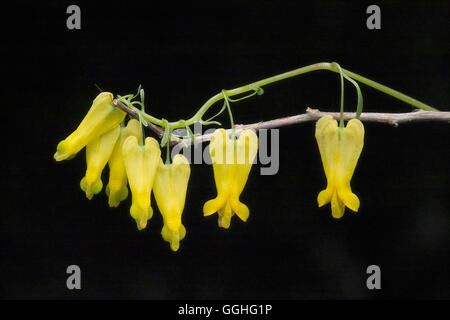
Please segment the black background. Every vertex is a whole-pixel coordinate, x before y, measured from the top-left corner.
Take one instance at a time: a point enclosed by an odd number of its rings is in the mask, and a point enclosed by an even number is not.
[[[390,86],[442,110],[449,110],[449,5],[447,1],[419,2],[401,1],[380,2],[383,29],[372,31],[366,28],[368,2],[274,2],[266,1],[222,2],[215,5],[190,2],[183,5],[127,2],[122,4],[81,2],[82,30],[66,30],[67,2],[22,3],[4,8],[2,23],[3,129],[0,193],[2,201],[0,220],[0,297],[10,299],[86,299],[313,299],[450,298],[449,217],[449,163],[448,122],[402,124],[397,128],[382,124],[366,123],[365,145],[351,184],[362,203],[357,215],[347,210],[343,220],[332,220],[329,206],[317,208],[316,197],[326,184],[311,122],[280,129],[280,167],[277,176],[259,176],[259,164],[253,168],[241,199],[252,211],[246,224],[235,217],[228,231],[217,228],[217,215],[202,217],[202,204],[216,195],[211,166],[193,164],[183,221],[188,233],[176,254],[160,236],[162,220],[153,201],[155,212],[146,229],[139,233],[129,213],[129,200],[110,210],[103,192],[89,202],[78,186],[85,170],[84,151],[71,161],[56,163],[53,158],[57,143],[75,129],[98,92],[94,84],[117,95],[134,92],[140,83],[145,87],[148,113],[172,120],[190,117],[204,101],[224,88],[230,89],[273,75],[321,61],[338,61],[343,67]],[[232,105],[236,123],[248,123],[302,113],[308,106],[329,112],[339,110],[339,79],[335,73],[319,71],[264,87],[266,94]],[[409,112],[414,108],[362,85],[366,111]],[[82,291],[66,289],[66,268],[73,263],[82,269]],[[366,267],[373,264],[381,266],[382,290],[370,291],[366,288]],[[354,110],[356,97],[352,87],[346,86],[346,110]]]

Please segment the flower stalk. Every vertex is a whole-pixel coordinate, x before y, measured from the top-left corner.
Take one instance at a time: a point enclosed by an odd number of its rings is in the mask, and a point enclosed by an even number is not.
[[[303,67],[284,73],[270,77],[230,90],[226,90],[226,97],[230,97],[250,92],[254,93],[243,98],[253,97],[256,93],[262,94],[261,87],[283,80],[313,71],[326,70],[338,73],[340,72],[338,65],[335,63],[322,62]],[[384,85],[343,68],[341,68],[342,73],[351,79],[355,80],[395,98],[413,106],[413,107],[427,111],[439,111],[439,110],[407,95]],[[197,111],[192,117],[186,120],[180,120],[166,123],[173,129],[181,128],[192,125],[196,122],[201,122],[204,115],[215,103],[225,98],[223,90],[206,101]],[[159,119],[144,112],[142,115],[147,121],[163,128],[166,126],[164,119]],[[242,100],[241,99],[233,100],[235,101]]]

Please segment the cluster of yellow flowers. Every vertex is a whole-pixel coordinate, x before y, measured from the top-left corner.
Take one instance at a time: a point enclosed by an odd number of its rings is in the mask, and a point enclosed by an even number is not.
[[[161,234],[164,240],[170,243],[172,251],[179,250],[179,243],[185,236],[186,230],[181,222],[190,172],[189,161],[182,155],[177,153],[171,164],[164,164],[161,158],[161,152],[159,144],[154,138],[148,137],[144,139],[139,121],[132,119],[124,126],[126,113],[112,105],[113,95],[108,92],[102,92],[95,99],[90,109],[76,130],[65,139],[59,143],[54,157],[56,161],[60,161],[73,158],[82,148],[86,147],[87,170],[79,185],[89,200],[103,189],[101,174],[107,162],[109,166],[109,182],[106,188],[109,206],[116,207],[128,197],[128,183],[132,194],[131,215],[135,220],[139,230],[143,230],[152,216],[151,197],[152,190],[164,223]],[[250,170],[258,149],[258,138],[252,130],[244,130],[237,140],[230,139],[224,129],[216,129],[210,142],[210,151],[218,197],[205,203],[203,210],[205,216],[218,212],[220,227],[228,228],[234,213],[245,222],[249,215],[249,208],[238,200],[245,186]]]
[[[186,230],[181,221],[190,173],[189,161],[181,154],[176,155],[170,165],[162,161],[159,143],[151,136],[144,139],[140,122],[132,118],[124,125],[126,113],[112,105],[113,94],[103,91],[95,99],[89,111],[75,131],[58,144],[54,158],[59,161],[73,158],[82,148],[86,147],[87,170],[79,185],[89,200],[103,189],[101,173],[108,162],[109,168],[109,182],[105,189],[110,207],[117,207],[119,203],[127,198],[129,184],[132,195],[130,214],[136,220],[138,230],[143,230],[152,216],[151,197],[152,190],[164,223],[161,234],[164,240],[170,243],[172,251],[179,250],[179,243],[185,236]],[[336,120],[329,115],[317,120],[315,133],[327,181],[327,188],[318,194],[318,207],[330,203],[333,218],[342,218],[346,206],[356,212],[359,208],[359,198],[351,191],[350,182],[363,146],[364,136],[364,127],[359,119],[351,119],[345,128],[339,128]],[[242,221],[247,221],[249,214],[249,208],[239,200],[258,150],[258,138],[252,130],[243,130],[238,139],[230,138],[225,129],[216,129],[209,144],[217,192],[217,197],[204,203],[203,210],[204,217],[218,212],[218,225],[223,228],[229,228],[232,216],[236,214]]]

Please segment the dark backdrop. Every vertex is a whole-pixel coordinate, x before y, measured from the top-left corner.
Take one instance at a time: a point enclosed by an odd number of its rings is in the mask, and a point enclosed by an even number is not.
[[[449,253],[449,124],[444,122],[403,124],[396,128],[383,124],[365,123],[365,145],[351,185],[362,202],[357,215],[347,210],[343,220],[332,220],[329,207],[317,208],[316,197],[326,184],[311,122],[280,130],[280,169],[276,176],[259,176],[259,165],[254,167],[241,199],[252,210],[247,224],[234,218],[229,230],[218,229],[216,216],[202,217],[202,203],[215,196],[212,166],[193,165],[183,220],[188,232],[178,253],[173,253],[159,235],[163,223],[153,200],[155,213],[146,230],[139,232],[129,214],[129,200],[116,209],[109,209],[104,192],[89,202],[78,186],[85,169],[84,151],[71,161],[56,163],[53,158],[57,143],[75,129],[98,92],[94,84],[119,95],[134,92],[140,83],[146,90],[147,108],[153,115],[174,120],[189,117],[204,101],[224,88],[229,89],[316,62],[336,61],[346,68],[404,92],[435,107],[448,111],[449,91],[449,2],[378,2],[382,11],[382,30],[371,31],[366,28],[366,7],[372,3],[318,2],[225,2],[214,6],[190,2],[186,5],[129,2],[122,4],[77,2],[82,12],[82,30],[66,30],[67,2],[51,1],[44,4],[21,3],[5,8],[2,21],[3,125],[1,173],[0,256],[0,297],[9,298],[242,299],[450,298]],[[321,70],[265,87],[265,94],[233,105],[236,123],[248,123],[302,113],[307,106],[333,112],[339,108],[339,80],[336,74]],[[362,85],[366,111],[407,112],[414,108]],[[366,287],[366,266],[374,264],[381,266],[382,290],[369,292]],[[66,290],[66,268],[73,263],[82,269],[82,291]],[[354,110],[356,97],[353,88],[346,87],[346,110]]]

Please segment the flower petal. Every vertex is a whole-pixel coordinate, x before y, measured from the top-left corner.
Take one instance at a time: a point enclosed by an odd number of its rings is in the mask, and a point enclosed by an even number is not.
[[[246,222],[249,216],[249,208],[243,203],[239,201],[240,200],[233,197],[230,198],[230,203],[232,211],[243,221]]]
[[[99,193],[101,190],[103,185],[101,181],[101,173],[112,153],[115,145],[120,133],[120,128],[118,125],[117,127],[105,133],[88,144],[86,148],[86,154],[87,168],[85,176],[80,183],[80,186],[90,200],[93,195]]]
[[[224,208],[223,206],[218,212],[219,215],[218,222],[219,227],[221,227],[225,229],[228,229],[230,225],[231,219],[231,218],[233,215],[233,214],[229,201],[227,201]]]
[[[328,185],[326,189],[321,191],[318,196],[317,199],[319,208],[326,204],[330,203],[334,192],[335,192],[335,189],[329,186]]]
[[[360,204],[360,200],[359,199],[350,189],[351,188],[340,188],[342,189],[338,189],[338,195],[340,199],[344,204],[346,206],[353,211],[357,212],[359,208]]]
[[[187,159],[182,154],[177,154],[174,158],[172,164],[164,164],[160,157],[160,161],[153,188],[154,195],[159,209],[163,217],[164,225],[162,232],[163,238],[171,243],[171,247],[173,251],[179,250],[179,242],[184,236],[180,232],[185,229],[181,222],[181,218],[184,207],[190,171],[190,167]]]
[[[347,124],[346,128],[342,130],[340,140],[339,161],[336,174],[336,179],[339,197],[347,207],[354,211],[358,211],[360,202],[357,196],[351,191],[350,182],[357,164],[360,155],[364,144],[364,127],[360,120],[356,119],[352,119]]]
[[[217,129],[213,134],[210,145],[210,152],[213,163],[214,175],[217,192],[217,197],[204,203],[203,212],[206,217],[216,212],[219,214],[218,221],[219,226],[223,228],[229,228],[232,216],[236,213],[241,220],[246,221],[249,215],[249,210],[247,206],[239,201],[239,197],[245,186],[254,160],[256,156],[258,148],[258,138],[254,131],[250,130],[243,130],[240,135],[238,141],[230,139],[227,133],[224,129]]]
[[[353,119],[348,122],[346,129],[342,130],[340,140],[339,163],[337,169],[337,179],[345,183],[345,184],[349,183],[351,179],[364,144],[364,128],[361,122],[357,119]]]
[[[161,233],[162,236],[164,240],[170,243],[171,250],[176,252],[179,248],[179,242],[184,238],[186,234],[186,230],[184,226],[182,224],[179,229],[175,231],[171,230],[167,226],[163,226]]]
[[[203,214],[204,216],[208,216],[213,214],[217,212],[223,207],[225,206],[226,198],[225,198],[221,196],[217,196],[216,198],[208,201],[204,204],[203,209]]]
[[[330,116],[324,116],[317,121],[316,126],[315,136],[317,141],[320,153],[323,166],[328,182],[328,183],[332,182],[334,176],[334,172],[338,158],[338,132],[337,121]]]
[[[339,199],[337,192],[334,192],[332,196],[331,203],[332,216],[337,219],[340,219],[343,215],[345,210],[345,206],[343,202]]]
[[[157,141],[153,138],[146,138],[144,146],[139,146],[137,136],[130,136],[124,141],[122,150],[123,158],[132,195],[132,205],[130,209],[131,216],[136,220],[139,230],[145,228],[147,221],[152,217],[153,213],[151,206],[151,192],[155,178],[161,152]]]
[[[108,92],[101,92],[94,100],[90,109],[76,130],[65,139],[58,144],[57,151],[54,155],[55,161],[60,161],[71,158],[94,139],[118,126],[122,122],[126,115],[125,112],[115,107],[111,104],[113,99],[113,94]]]
[[[128,122],[127,126],[121,129],[119,138],[108,162],[110,170],[109,182],[106,188],[106,192],[108,197],[108,202],[110,207],[117,207],[121,201],[125,200],[128,196],[127,179],[126,171],[123,159],[122,152],[123,143],[128,136],[136,136],[140,141],[142,136],[142,131],[138,120],[133,119]]]
[[[236,158],[235,171],[233,182],[232,196],[239,198],[246,184],[252,165],[257,153],[258,147],[258,140],[257,136],[254,131],[250,130],[243,130],[238,139],[236,149]]]

